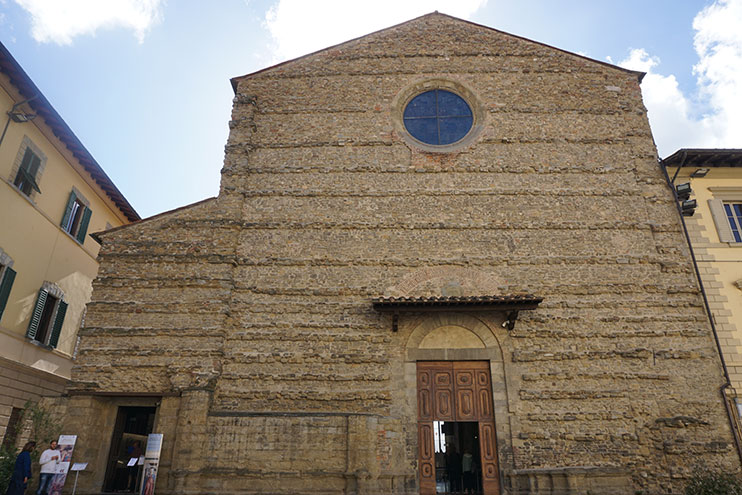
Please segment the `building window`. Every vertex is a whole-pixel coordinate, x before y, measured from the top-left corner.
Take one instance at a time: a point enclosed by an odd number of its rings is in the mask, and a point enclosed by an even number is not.
[[[25,152],[14,181],[14,185],[27,196],[30,196],[33,190],[40,193],[40,189],[36,181],[41,163],[41,159],[30,147],[26,147]]]
[[[724,203],[724,210],[731,229],[734,242],[742,242],[742,203]]]
[[[21,408],[12,407],[2,442],[2,448],[8,449],[12,451],[15,451],[16,442],[21,424],[21,420],[23,411]]]
[[[0,319],[1,321],[9,297],[16,274],[16,272],[11,268],[13,261],[0,247]]]
[[[468,134],[473,124],[473,115],[469,104],[460,96],[450,91],[439,89],[422,92],[409,101],[404,110],[403,118],[404,126],[411,136],[423,143],[436,146],[443,146],[458,142]]]
[[[53,348],[57,346],[62,328],[68,305],[61,297],[60,291],[56,291],[52,294],[48,288],[42,288],[39,292],[29,325],[26,336],[30,339]]]
[[[91,215],[91,209],[87,206],[87,202],[74,188],[69,197],[61,223],[61,227],[79,242],[84,243],[85,238]]]

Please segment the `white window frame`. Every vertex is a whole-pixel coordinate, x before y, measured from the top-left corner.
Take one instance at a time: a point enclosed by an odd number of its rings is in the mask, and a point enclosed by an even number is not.
[[[734,214],[730,219],[726,207],[730,206],[734,212],[733,205],[742,205],[742,188],[738,187],[720,186],[718,187],[708,187],[709,191],[713,194],[713,199],[709,199],[708,203],[712,218],[713,218],[719,238],[719,242],[733,245],[742,246],[742,208],[738,211],[741,215]],[[737,233],[735,237],[735,229]]]

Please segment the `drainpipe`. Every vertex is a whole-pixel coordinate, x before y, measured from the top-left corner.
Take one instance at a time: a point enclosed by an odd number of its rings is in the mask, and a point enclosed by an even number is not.
[[[731,383],[715,325],[714,319],[711,311],[689,234],[679,201],[676,190],[674,186],[674,181],[685,161],[686,156],[684,152],[681,163],[678,168],[671,181],[664,162],[660,158],[659,163],[667,183],[671,190],[673,195],[676,208],[680,216],[683,229],[687,244],[689,248],[695,272],[702,296],[704,304],[710,324],[725,378],[725,383],[720,387],[719,391],[726,409],[736,448],[740,463],[742,466],[742,446],[740,443],[737,426],[737,412],[731,408],[726,395],[726,390],[730,389],[734,390]]]

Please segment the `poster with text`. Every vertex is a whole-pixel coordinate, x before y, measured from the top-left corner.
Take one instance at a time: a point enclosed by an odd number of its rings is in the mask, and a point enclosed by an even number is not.
[[[48,495],[61,495],[70,466],[73,452],[77,437],[76,435],[60,435],[58,442],[58,448],[60,452],[60,460],[56,467],[55,474],[50,484]]]
[[[143,468],[143,472],[140,490],[140,495],[154,495],[155,485],[160,457],[163,434],[149,434],[145,451]]]

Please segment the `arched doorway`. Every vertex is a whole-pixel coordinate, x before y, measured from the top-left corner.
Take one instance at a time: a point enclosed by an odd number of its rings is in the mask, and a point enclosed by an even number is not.
[[[406,349],[406,359],[410,378],[415,377],[415,382],[407,382],[415,391],[418,434],[418,476],[421,494],[428,495],[464,489],[463,468],[458,483],[454,478],[459,475],[455,469],[451,472],[445,460],[451,461],[448,444],[454,445],[460,456],[468,448],[475,462],[474,487],[480,493],[490,495],[501,493],[501,468],[498,450],[507,449],[510,442],[510,431],[505,368],[500,341],[509,339],[502,325],[506,314],[477,315],[451,312],[419,315],[412,322]]]
[[[473,492],[490,495],[499,494],[499,477],[490,369],[489,361],[418,361],[417,366],[419,461],[421,494]]]

